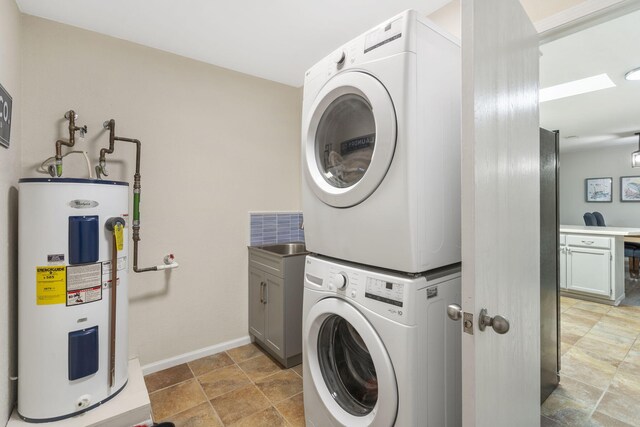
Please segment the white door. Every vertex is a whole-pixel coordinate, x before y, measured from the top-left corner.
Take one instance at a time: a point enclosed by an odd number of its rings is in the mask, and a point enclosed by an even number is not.
[[[303,163],[305,178],[316,196],[328,205],[341,208],[353,206],[361,202],[371,195],[383,180],[392,161],[396,143],[396,117],[393,103],[385,87],[375,78],[367,73],[356,71],[347,71],[333,77],[322,89],[317,96],[303,125],[304,144]]]
[[[473,317],[472,334],[462,333],[463,426],[467,427],[540,426],[540,261],[539,119],[538,114],[538,35],[518,0],[462,0],[462,49],[463,79],[462,100],[462,310]],[[488,316],[504,316],[511,326],[507,333],[499,334],[490,326],[480,331],[479,313],[486,308]],[[495,321],[497,330],[504,322]]]

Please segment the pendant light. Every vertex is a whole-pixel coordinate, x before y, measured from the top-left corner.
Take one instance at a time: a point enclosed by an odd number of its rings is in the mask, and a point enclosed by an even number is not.
[[[635,135],[638,135],[639,143],[639,148],[638,150],[633,152],[632,155],[632,168],[636,168],[640,167],[640,131],[639,133],[635,133]]]

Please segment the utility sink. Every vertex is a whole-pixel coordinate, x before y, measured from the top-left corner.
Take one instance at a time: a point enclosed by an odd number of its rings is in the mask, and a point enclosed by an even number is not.
[[[291,243],[277,244],[258,246],[256,248],[272,253],[285,257],[289,256],[300,255],[309,253],[306,248],[304,243],[296,242]]]

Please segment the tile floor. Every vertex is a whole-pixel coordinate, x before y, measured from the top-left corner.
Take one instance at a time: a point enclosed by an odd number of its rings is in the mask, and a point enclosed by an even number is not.
[[[218,427],[225,426],[278,427],[291,427],[304,426],[304,421],[302,373],[301,365],[287,370],[267,356],[256,344],[242,346],[145,376],[145,381],[150,397],[154,422],[169,421],[175,423],[177,427]]]
[[[561,358],[560,385],[542,405],[542,426],[640,426],[640,307],[622,306],[617,307],[584,301],[562,296],[561,301]]]

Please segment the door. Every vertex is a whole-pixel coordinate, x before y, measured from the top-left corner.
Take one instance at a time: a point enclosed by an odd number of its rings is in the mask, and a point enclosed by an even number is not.
[[[264,273],[261,272],[254,269],[249,269],[249,331],[257,339],[264,342],[265,322],[264,285],[265,287],[264,277]]]
[[[325,298],[312,307],[307,316],[304,333],[307,338],[308,369],[311,373],[318,394],[337,425],[343,425],[353,427],[385,427],[392,426],[396,418],[398,403],[397,385],[394,370],[385,348],[376,331],[361,313],[349,303],[339,298]]]
[[[588,248],[568,247],[567,264],[567,289],[584,292],[610,297],[611,293],[611,251],[605,250]]]
[[[266,291],[264,296],[266,311],[266,324],[265,341],[269,347],[273,349],[279,356],[284,358],[284,290],[284,279],[265,273],[265,281]]]
[[[337,75],[325,85],[316,98],[303,125],[303,138],[306,138],[303,150],[303,165],[305,178],[316,196],[328,205],[341,208],[356,205],[371,195],[382,181],[392,161],[396,143],[396,117],[393,103],[385,87],[375,78],[367,73],[355,71],[348,71]]]
[[[472,333],[462,333],[463,426],[467,427],[540,426],[540,220],[538,82],[538,35],[518,0],[462,0],[462,59],[463,69],[462,112],[462,310],[473,318]],[[495,322],[495,328],[504,331],[506,322],[494,316],[501,315],[509,322],[510,328],[506,334],[498,334],[491,325],[480,331],[479,314],[483,308]]]

